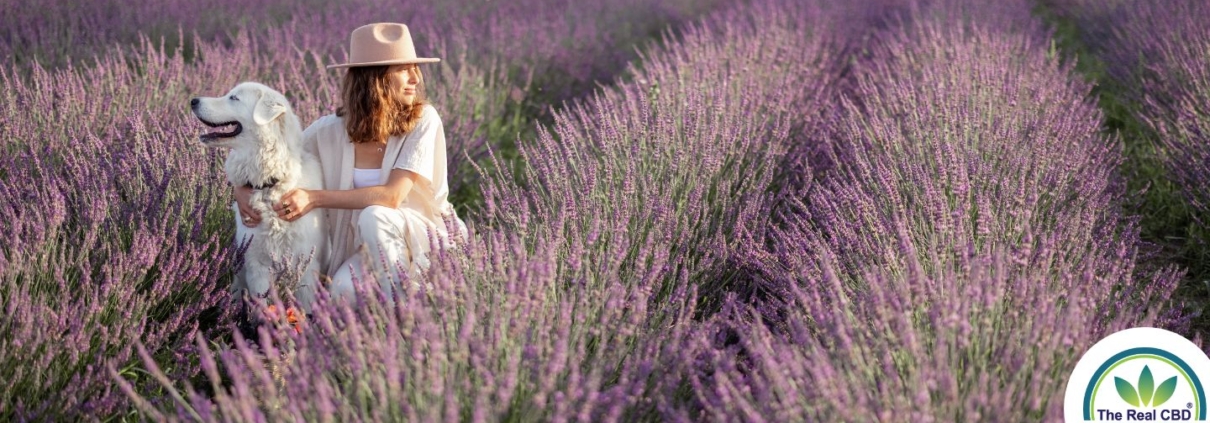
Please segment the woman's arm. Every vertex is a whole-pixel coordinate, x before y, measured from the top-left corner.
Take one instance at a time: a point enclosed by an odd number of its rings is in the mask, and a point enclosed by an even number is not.
[[[378,205],[396,209],[401,205],[413,186],[416,174],[408,170],[392,169],[385,184],[348,190],[327,190],[311,191],[311,201],[315,203],[316,208],[355,209],[361,209],[373,205]]]
[[[350,209],[361,209],[373,205],[397,208],[402,204],[411,190],[418,176],[412,171],[400,169],[392,169],[385,184],[348,190],[312,190],[296,189],[284,195],[279,203],[274,206],[274,210],[283,220],[294,221],[314,209],[319,208]]]

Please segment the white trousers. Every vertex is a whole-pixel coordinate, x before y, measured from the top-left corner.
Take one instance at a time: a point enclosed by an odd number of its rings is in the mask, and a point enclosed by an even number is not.
[[[362,247],[344,262],[333,276],[328,290],[333,299],[355,299],[354,284],[376,284],[392,304],[405,277],[414,287],[419,286],[423,270],[427,270],[430,265],[427,255],[431,249],[430,232],[436,239],[436,245],[442,248],[456,247],[452,242],[442,223],[433,224],[416,211],[407,208],[395,209],[382,206],[369,206],[361,211],[355,226],[355,242]],[[464,223],[455,216],[453,220],[462,239],[466,239],[467,231]]]

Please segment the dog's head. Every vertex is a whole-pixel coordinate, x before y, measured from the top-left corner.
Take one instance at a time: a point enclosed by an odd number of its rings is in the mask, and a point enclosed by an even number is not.
[[[214,129],[210,132],[202,134],[199,138],[203,144],[213,147],[235,147],[245,143],[258,144],[266,140],[265,134],[272,132],[282,133],[280,129],[273,131],[269,127],[276,125],[287,125],[286,119],[293,116],[289,102],[282,94],[262,84],[251,82],[247,82],[237,85],[222,97],[196,97],[190,100],[191,110],[201,122]]]

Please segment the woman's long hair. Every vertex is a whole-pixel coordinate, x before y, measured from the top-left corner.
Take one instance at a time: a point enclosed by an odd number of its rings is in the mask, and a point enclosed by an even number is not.
[[[418,67],[414,70],[420,79],[415,99],[411,105],[404,104],[395,97],[389,80],[386,76],[392,66],[349,67],[342,84],[342,104],[335,113],[345,119],[346,130],[353,143],[386,142],[388,137],[403,135],[415,128],[423,112],[423,107],[427,102],[423,94],[423,77]]]

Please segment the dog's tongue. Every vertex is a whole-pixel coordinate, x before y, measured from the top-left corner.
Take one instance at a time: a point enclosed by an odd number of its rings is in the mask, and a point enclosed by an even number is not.
[[[212,127],[210,131],[205,133],[201,137],[204,139],[213,139],[233,136],[238,134],[237,122]]]

